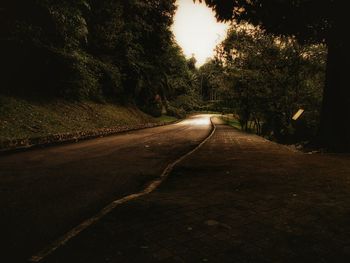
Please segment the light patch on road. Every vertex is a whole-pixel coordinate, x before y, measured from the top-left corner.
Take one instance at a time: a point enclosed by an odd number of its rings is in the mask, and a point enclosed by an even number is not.
[[[185,120],[182,122],[181,123],[182,125],[199,126],[207,126],[211,124],[210,117],[211,116],[204,116],[200,118],[199,119],[197,115],[197,118],[189,119]]]

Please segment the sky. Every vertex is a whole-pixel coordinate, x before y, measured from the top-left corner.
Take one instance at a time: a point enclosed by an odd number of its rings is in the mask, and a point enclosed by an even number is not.
[[[193,3],[193,0],[177,0],[178,9],[176,13],[172,29],[174,33],[177,42],[182,48],[187,58],[191,57],[193,53],[197,61],[196,67],[199,67],[205,63],[207,59],[213,57],[215,46],[220,43],[224,39],[228,28],[228,24],[218,23],[212,10],[208,8],[205,4]]]

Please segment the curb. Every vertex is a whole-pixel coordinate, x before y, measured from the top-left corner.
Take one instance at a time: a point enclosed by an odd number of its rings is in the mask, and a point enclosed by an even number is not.
[[[160,178],[151,182],[143,191],[133,194],[129,195],[125,197],[114,201],[109,204],[102,209],[94,216],[84,221],[80,224],[72,229],[64,235],[56,240],[47,247],[31,257],[27,262],[40,262],[56,251],[58,249],[62,247],[68,242],[89,227],[93,225],[120,205],[132,200],[134,200],[150,193],[157,189],[166,179],[173,170],[176,165],[191,155],[203,146],[214,134],[216,130],[216,126],[213,122],[211,117],[210,119],[212,128],[210,134],[198,145],[193,149],[187,153],[183,155],[173,162],[167,165],[159,177]]]
[[[35,149],[48,147],[72,143],[93,139],[115,135],[120,134],[127,132],[151,128],[169,125],[177,123],[184,119],[180,119],[170,122],[164,123],[149,123],[132,126],[124,126],[108,128],[104,128],[90,131],[86,131],[70,133],[56,134],[40,137],[25,139],[17,139],[6,141],[0,142],[0,155],[2,155],[26,151]]]

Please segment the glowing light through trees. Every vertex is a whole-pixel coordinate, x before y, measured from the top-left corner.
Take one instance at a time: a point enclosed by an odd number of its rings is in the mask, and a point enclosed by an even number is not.
[[[220,23],[216,22],[215,16],[211,9],[210,9],[203,4],[196,3],[195,5],[192,0],[177,0],[178,9],[175,18],[174,24],[172,29],[175,35],[176,40],[183,50],[185,55],[190,58],[193,53],[197,61],[197,66],[200,66],[204,64],[206,60],[214,55],[215,46],[222,41],[225,37],[228,24]]]

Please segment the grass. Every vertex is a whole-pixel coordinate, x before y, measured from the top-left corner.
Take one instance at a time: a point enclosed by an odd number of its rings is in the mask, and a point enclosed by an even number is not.
[[[231,126],[240,130],[242,130],[242,128],[237,118],[234,114],[224,114],[226,115],[222,115],[221,119],[227,124]],[[248,132],[251,133],[255,133],[257,132],[256,129],[252,128],[249,128]],[[253,127],[254,125],[255,124],[251,121],[249,121],[248,125],[249,127]]]
[[[172,122],[178,120],[177,118],[172,116],[162,115],[162,116],[155,119],[159,122],[163,122],[165,123]]]
[[[238,120],[234,114],[224,114],[226,115],[221,115],[221,119],[227,124],[235,128],[242,130],[242,128]]]
[[[74,132],[95,130],[96,129],[127,125],[134,125],[161,122],[168,122],[174,120],[174,118],[166,116],[159,118],[154,118],[142,112],[134,106],[123,106],[112,104],[101,104],[93,102],[69,102],[61,100],[57,100],[49,102],[30,101],[22,99],[5,96],[0,96],[0,140],[15,139],[23,139],[44,136],[52,134],[69,133]]]
[[[242,130],[242,128],[238,120],[229,120],[225,122],[227,123],[227,124],[235,128]]]

